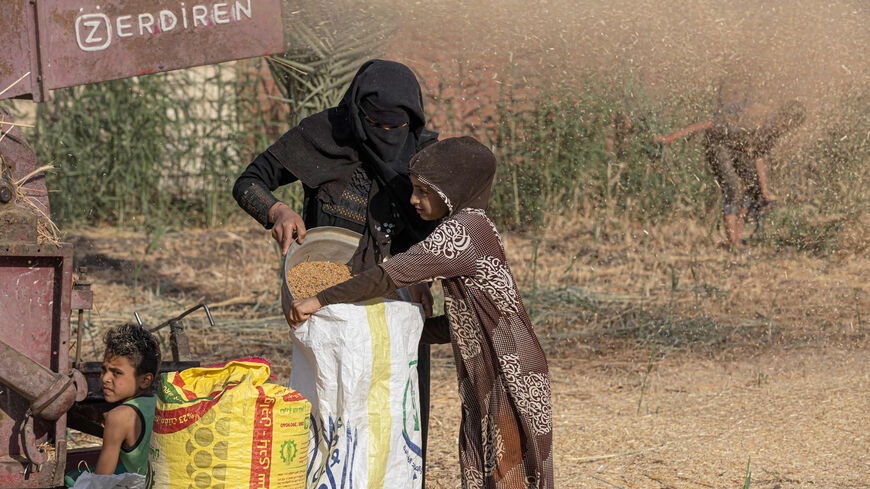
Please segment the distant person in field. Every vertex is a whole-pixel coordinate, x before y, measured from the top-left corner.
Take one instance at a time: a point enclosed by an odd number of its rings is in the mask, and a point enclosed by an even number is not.
[[[775,111],[763,104],[751,102],[746,96],[734,102],[720,105],[713,118],[693,124],[667,135],[657,135],[652,140],[657,143],[670,144],[676,140],[704,130],[705,157],[724,196],[722,211],[726,237],[726,246],[733,250],[742,244],[742,234],[746,219],[750,213],[757,214],[770,205],[773,199],[768,186],[765,160],[776,142],[783,134],[801,125],[805,118],[805,110],[802,104],[795,100],[788,101]]]

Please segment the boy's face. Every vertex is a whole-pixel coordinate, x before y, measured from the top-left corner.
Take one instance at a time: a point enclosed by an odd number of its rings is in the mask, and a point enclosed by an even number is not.
[[[150,385],[154,375],[148,373],[137,375],[134,367],[126,356],[106,356],[101,367],[101,383],[106,401],[113,403],[127,401],[145,391]]]
[[[448,211],[448,207],[436,192],[427,185],[423,183],[411,174],[410,179],[413,185],[413,192],[409,201],[415,208],[423,220],[437,220],[447,215]]]

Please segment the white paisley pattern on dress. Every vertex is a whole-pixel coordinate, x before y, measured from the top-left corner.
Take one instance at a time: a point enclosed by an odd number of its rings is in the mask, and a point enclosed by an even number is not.
[[[483,477],[481,472],[475,468],[469,466],[464,469],[462,480],[463,489],[483,489]]]
[[[454,340],[458,344],[462,358],[467,360],[480,354],[481,350],[480,338],[478,333],[480,326],[474,315],[465,302],[459,299],[454,299],[450,297],[445,297],[445,307],[447,311],[449,324]]]
[[[522,376],[518,355],[504,355],[498,357],[505,380],[508,384],[508,391],[514,395],[518,406],[522,413],[531,420],[532,427],[536,435],[543,435],[549,433],[552,429],[552,408],[550,403],[551,391],[549,377],[544,374],[533,372]]]
[[[505,451],[505,444],[498,425],[492,422],[488,414],[481,419],[482,436],[485,451],[484,458],[484,476],[491,476],[501,459]]]
[[[535,477],[532,481],[530,477],[526,477],[526,484],[528,485],[528,489],[538,489],[539,487],[539,481],[541,480],[540,473],[540,472],[536,470],[535,473]]]
[[[472,242],[470,236],[463,225],[455,220],[449,219],[440,224],[425,240],[420,243],[423,250],[428,253],[435,255],[442,255],[448,259],[452,259],[456,257],[471,246]]]
[[[516,314],[520,308],[520,299],[515,287],[509,268],[498,258],[490,256],[485,256],[476,261],[476,272],[474,277],[463,277],[465,285],[485,291],[503,314]]]

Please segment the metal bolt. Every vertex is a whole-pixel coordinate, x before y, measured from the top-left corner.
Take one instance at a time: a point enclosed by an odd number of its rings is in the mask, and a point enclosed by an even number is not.
[[[12,191],[9,187],[4,185],[5,186],[0,186],[0,202],[4,203],[4,204],[9,202],[13,199],[14,195]]]

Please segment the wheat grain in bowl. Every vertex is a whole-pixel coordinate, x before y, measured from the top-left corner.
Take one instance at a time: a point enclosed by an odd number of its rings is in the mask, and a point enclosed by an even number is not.
[[[293,267],[287,274],[287,285],[294,299],[300,299],[312,297],[321,291],[352,278],[349,268],[343,264],[334,262],[318,261],[300,263]]]

